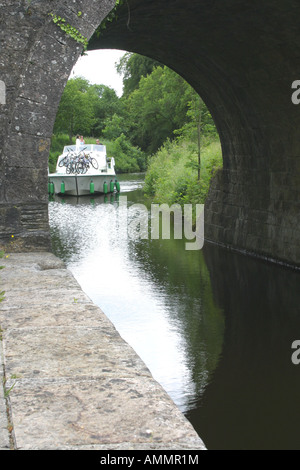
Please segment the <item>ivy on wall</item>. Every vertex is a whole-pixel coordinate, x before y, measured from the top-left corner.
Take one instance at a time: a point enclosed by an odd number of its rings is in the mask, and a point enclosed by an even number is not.
[[[103,21],[97,29],[96,34],[98,38],[101,34],[106,28],[108,23],[113,22],[113,21],[118,19],[118,8],[126,2],[128,6],[129,16],[129,20],[128,25],[129,27],[130,17],[130,12],[128,2],[127,0],[116,0],[115,6],[113,9]]]
[[[88,39],[81,34],[77,29],[68,23],[67,23],[66,19],[53,13],[49,13],[49,14],[52,18],[53,23],[55,24],[64,32],[78,43],[83,45],[85,50],[87,49],[88,41]],[[80,10],[77,15],[78,17],[82,17],[82,13]]]
[[[48,13],[52,18],[53,23],[55,24],[70,37],[74,39],[77,42],[83,45],[86,51],[88,44],[88,39],[81,34],[77,29],[68,23],[67,23],[66,19],[53,13]],[[97,36],[98,38],[103,30],[105,30],[108,23],[112,22],[118,18],[118,8],[126,2],[128,7],[128,19],[127,26],[129,29],[130,17],[130,10],[128,0],[116,0],[115,6],[112,10],[100,25],[96,31]],[[82,16],[82,12],[80,10],[77,15],[80,17]],[[32,0],[26,0],[30,2]]]

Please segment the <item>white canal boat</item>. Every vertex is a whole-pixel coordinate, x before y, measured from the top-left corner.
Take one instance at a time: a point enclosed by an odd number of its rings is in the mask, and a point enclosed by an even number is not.
[[[120,186],[115,173],[115,164],[114,157],[108,160],[105,145],[84,145],[78,146],[74,145],[64,146],[63,154],[59,156],[57,163],[56,172],[48,175],[48,190],[50,195],[57,194],[75,196],[80,196],[98,194],[105,194],[120,190]]]

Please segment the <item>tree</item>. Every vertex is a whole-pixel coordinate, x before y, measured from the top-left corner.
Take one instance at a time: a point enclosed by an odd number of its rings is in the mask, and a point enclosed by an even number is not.
[[[123,105],[113,89],[104,85],[92,85],[86,80],[82,78],[75,78],[68,81],[62,96],[54,128],[54,133],[68,133],[71,142],[73,136],[77,134],[82,134],[90,136],[101,136],[102,132],[105,127],[105,122],[115,114],[122,114]]]
[[[150,58],[137,54],[133,54],[128,52],[122,57],[116,67],[118,73],[123,76],[123,96],[126,98],[135,90],[139,87],[140,79],[149,75],[153,72],[154,68],[162,64]]]
[[[115,158],[116,164],[116,171],[124,173],[144,171],[146,168],[146,157],[144,153],[138,148],[133,146],[123,133],[121,135],[112,141],[109,142],[107,146],[109,154]]]
[[[130,95],[127,101],[127,107],[130,118],[131,134],[133,143],[149,153],[155,152],[164,142],[168,138],[173,138],[175,130],[183,126],[187,120],[188,104],[194,91],[181,77],[167,67],[156,67],[150,75],[140,80],[139,88]]]
[[[113,116],[105,121],[105,127],[103,130],[102,134],[104,138],[110,140],[114,140],[120,136],[122,134],[127,135],[128,127],[126,123],[126,121],[123,116],[121,116],[118,114],[114,114]]]
[[[119,115],[123,113],[122,112],[123,106],[114,89],[111,88],[104,85],[91,85],[88,90],[88,96],[92,104],[94,117],[94,123],[91,132],[91,136],[101,136],[104,129],[106,125],[106,121],[110,119],[115,115]]]
[[[68,133],[70,141],[72,143],[72,137],[76,134],[82,134],[89,135],[94,123],[94,118],[93,105],[89,97],[88,91],[89,87],[89,83],[87,80],[80,78],[76,78],[68,81],[62,96],[57,115],[54,127],[54,133]]]
[[[197,141],[197,153],[198,161],[196,164],[192,159],[190,165],[198,171],[198,182],[201,178],[201,150],[203,141],[206,137],[208,140],[211,136],[214,141],[217,137],[217,132],[212,117],[205,104],[197,93],[193,92],[191,101],[188,103],[187,120],[183,127],[175,132],[178,135],[183,139],[188,139],[191,141]]]

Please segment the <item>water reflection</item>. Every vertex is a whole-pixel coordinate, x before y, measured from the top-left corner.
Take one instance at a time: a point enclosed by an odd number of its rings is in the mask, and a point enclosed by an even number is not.
[[[204,252],[212,283],[215,301],[224,309],[226,324],[222,356],[214,376],[194,410],[190,410],[187,417],[195,423],[210,449],[300,449],[298,430],[300,411],[299,397],[300,389],[300,369],[291,363],[291,343],[300,337],[300,323],[299,306],[300,302],[299,273],[271,265],[260,261],[207,246]]]
[[[49,206],[53,245],[55,253],[67,262],[68,266],[92,300],[101,307],[125,339],[139,354],[150,369],[155,379],[159,381],[192,423],[209,449],[299,449],[298,424],[300,417],[300,368],[291,363],[291,343],[300,338],[299,291],[299,273],[278,267],[206,244],[201,252],[186,252],[183,240],[125,240],[120,236],[118,202],[116,198],[106,200],[100,197],[95,199],[65,200],[55,199]],[[135,175],[120,183],[122,190],[130,202],[143,202],[142,179]]]
[[[103,196],[92,200],[70,198],[63,200],[56,198],[49,205],[52,240],[55,253],[65,261],[85,291],[95,303],[99,305],[114,324],[122,336],[135,350],[148,366],[154,377],[165,389],[184,413],[190,409],[197,398],[203,392],[216,365],[221,351],[224,325],[222,311],[214,306],[208,273],[201,253],[185,252],[185,241],[127,240],[121,236],[119,205],[117,198],[105,202]],[[123,189],[133,186],[132,180],[128,185],[122,185],[122,192],[126,193],[130,202],[141,200],[142,193],[138,191],[139,181],[136,190],[132,193]]]

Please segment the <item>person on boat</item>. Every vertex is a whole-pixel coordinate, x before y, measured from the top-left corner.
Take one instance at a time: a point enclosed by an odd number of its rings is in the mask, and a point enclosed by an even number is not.
[[[78,152],[80,145],[80,137],[78,134],[76,137],[76,149]]]
[[[80,145],[84,145],[85,143],[83,136],[80,136]]]

